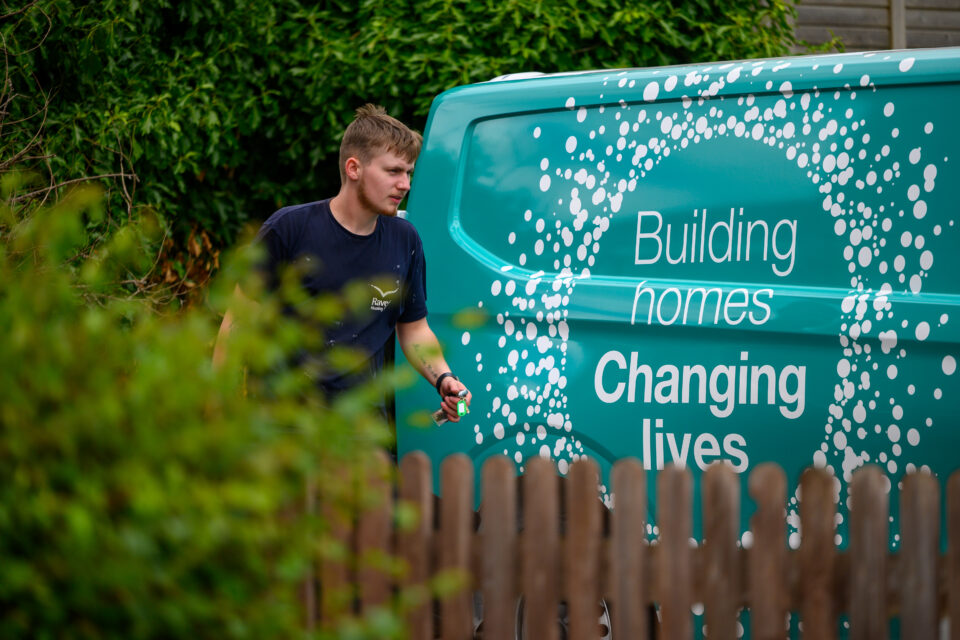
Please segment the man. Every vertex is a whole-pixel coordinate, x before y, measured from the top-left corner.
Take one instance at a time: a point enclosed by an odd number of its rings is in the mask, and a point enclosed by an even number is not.
[[[349,282],[365,282],[371,299],[368,312],[345,318],[325,330],[327,344],[359,348],[370,356],[362,368],[344,372],[321,368],[317,384],[330,398],[377,374],[384,366],[384,351],[394,331],[404,354],[417,371],[437,388],[447,420],[458,422],[458,394],[466,390],[465,399],[468,407],[472,396],[452,373],[426,320],[425,265],[421,241],[413,225],[397,216],[398,206],[409,191],[412,171],[421,147],[421,136],[387,114],[382,107],[369,104],[357,110],[355,118],[343,133],[339,161],[341,189],[332,199],[278,209],[264,224],[256,237],[266,250],[268,280],[276,284],[276,274],[283,266],[296,262],[308,266],[301,282],[311,295],[339,292]],[[214,364],[223,362],[226,338],[234,320],[229,310],[224,317],[214,354]],[[322,354],[308,354],[313,358],[322,358]]]

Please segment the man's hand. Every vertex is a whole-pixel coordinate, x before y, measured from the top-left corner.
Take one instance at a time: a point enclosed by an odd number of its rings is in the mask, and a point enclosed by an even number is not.
[[[436,337],[427,323],[426,318],[408,323],[398,323],[396,327],[398,341],[408,361],[429,383],[436,385],[438,378],[440,383],[438,389],[442,398],[441,409],[445,418],[452,422],[459,422],[460,418],[456,407],[460,399],[458,395],[460,391],[466,390],[465,386],[449,374],[450,368],[444,358]],[[468,407],[472,397],[468,390],[464,399]]]
[[[470,406],[472,395],[462,383],[451,376],[447,376],[441,382],[440,389],[442,397],[441,408],[445,414],[448,421],[455,422],[459,422],[460,418],[457,409],[457,405],[460,399],[459,394],[462,390],[467,390],[466,395],[464,399],[468,408]]]

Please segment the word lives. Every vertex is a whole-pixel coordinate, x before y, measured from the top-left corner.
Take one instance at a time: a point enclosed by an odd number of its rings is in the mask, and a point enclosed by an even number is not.
[[[594,389],[599,401],[606,403],[641,403],[646,406],[698,404],[706,407],[715,418],[728,418],[738,406],[763,405],[774,407],[787,419],[797,419],[803,414],[805,405],[806,366],[789,364],[778,368],[774,365],[749,363],[749,352],[741,352],[739,362],[713,365],[664,363],[657,366],[640,362],[639,353],[635,351],[627,354],[612,349],[601,356],[595,368]],[[749,460],[746,450],[747,442],[743,435],[723,429],[716,434],[707,431],[697,434],[665,430],[663,418],[642,418],[641,435],[643,463],[646,469],[662,469],[666,461],[685,466],[692,463],[703,469],[716,460],[727,460],[738,473],[746,470]]]

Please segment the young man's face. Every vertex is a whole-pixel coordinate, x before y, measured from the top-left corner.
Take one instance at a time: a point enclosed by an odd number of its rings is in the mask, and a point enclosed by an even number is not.
[[[395,216],[399,205],[410,189],[410,183],[414,164],[393,152],[387,151],[374,156],[367,165],[362,165],[358,182],[358,194],[361,204],[368,210],[381,215]]]

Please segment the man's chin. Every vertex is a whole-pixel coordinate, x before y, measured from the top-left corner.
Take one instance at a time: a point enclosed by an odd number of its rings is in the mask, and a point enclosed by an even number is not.
[[[397,215],[399,207],[399,203],[395,204],[392,204],[380,209],[379,213],[386,216],[390,217],[394,217]]]

